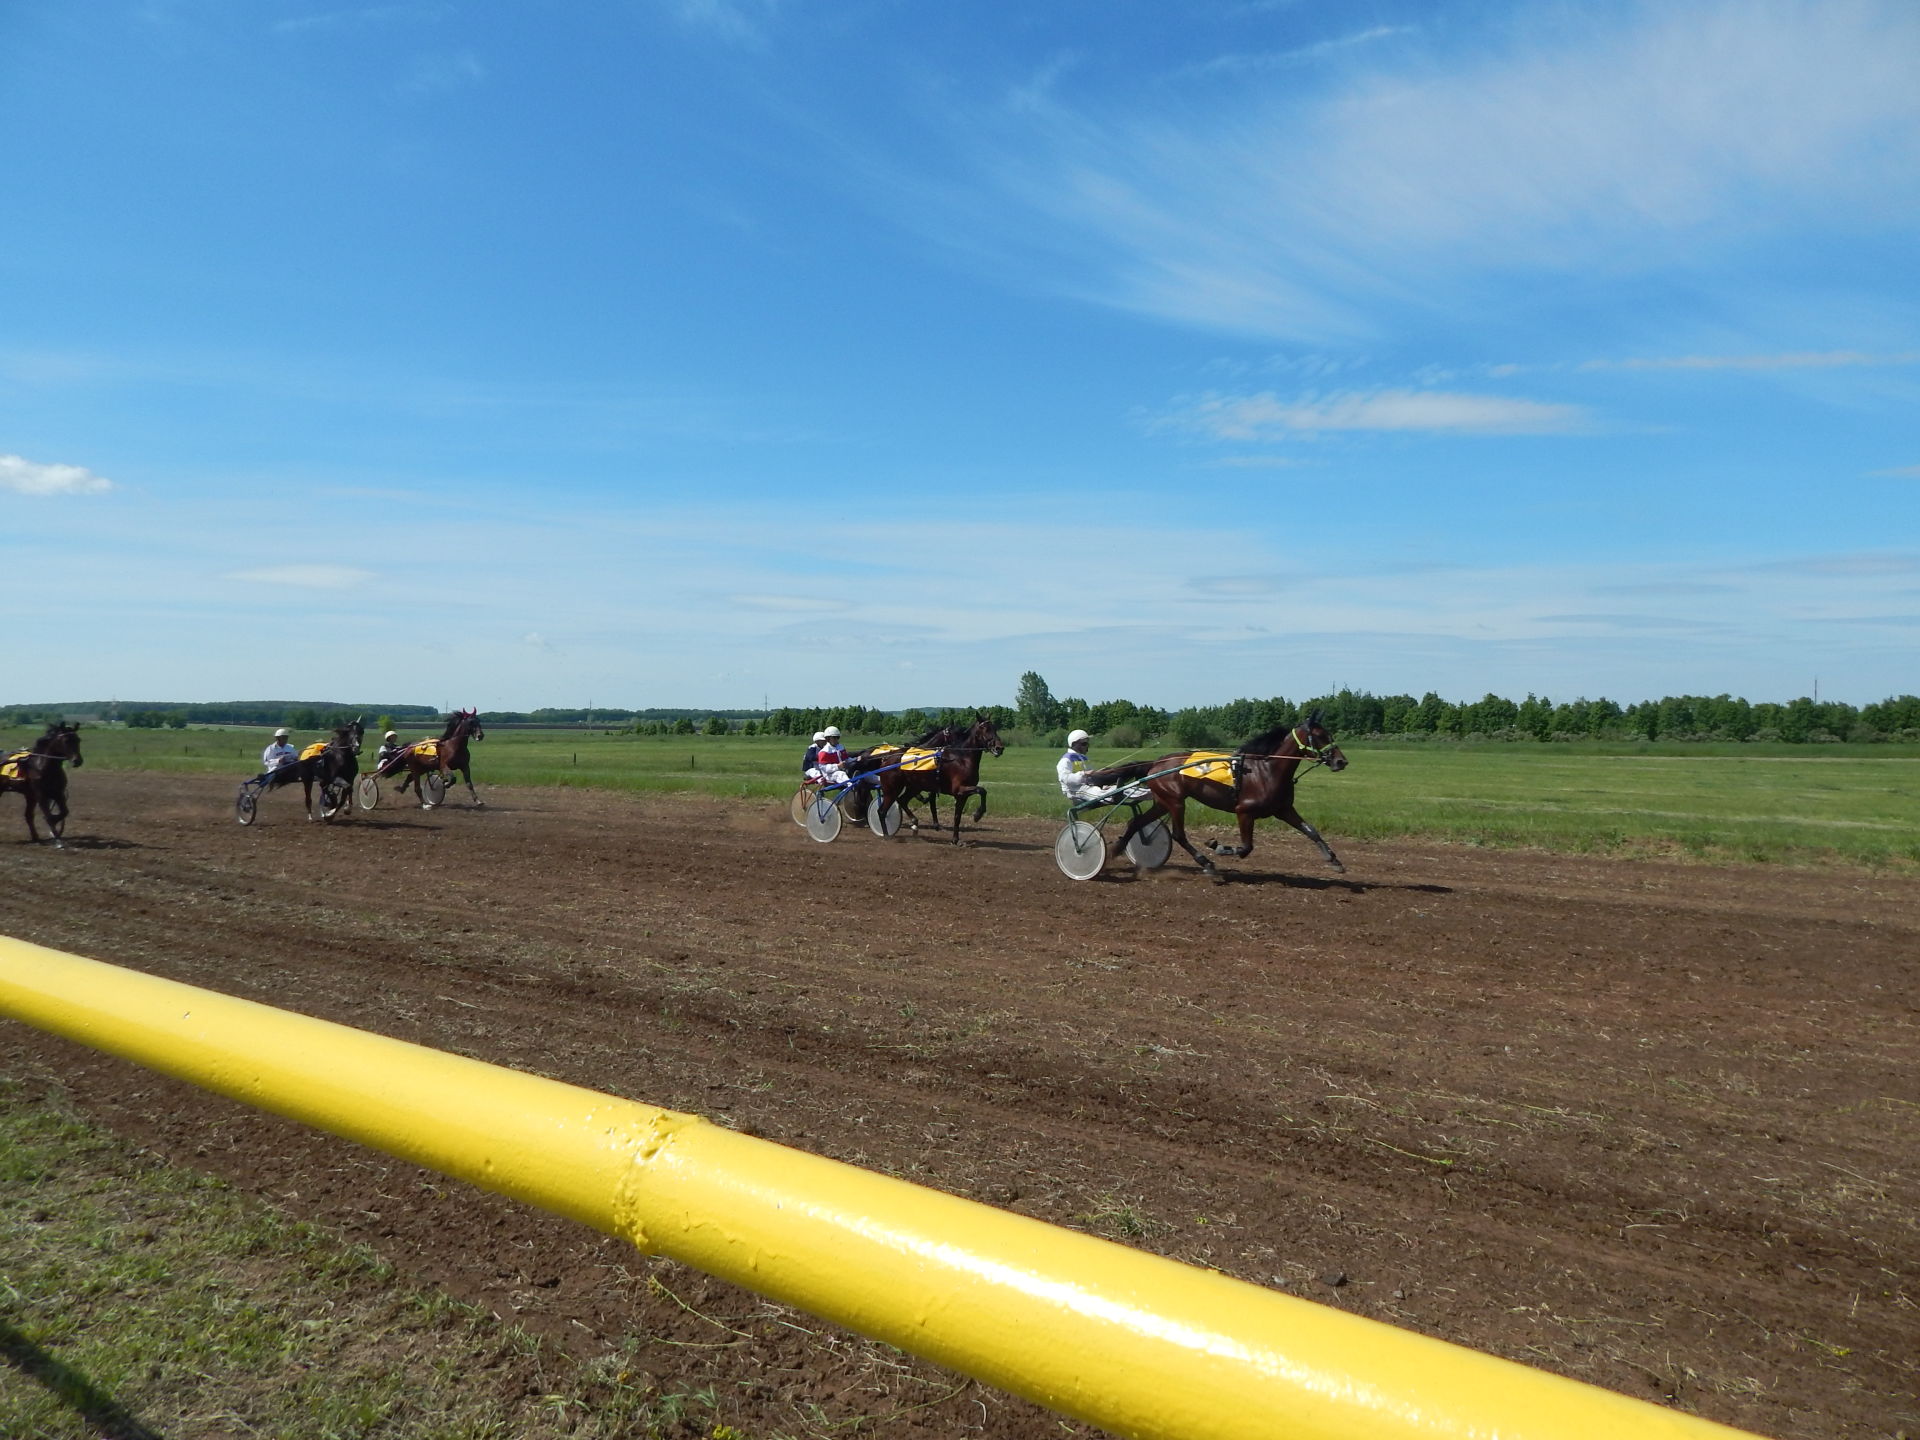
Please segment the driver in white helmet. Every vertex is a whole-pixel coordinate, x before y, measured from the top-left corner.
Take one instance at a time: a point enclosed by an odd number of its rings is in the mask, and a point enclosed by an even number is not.
[[[1099,801],[1112,794],[1117,787],[1104,786],[1088,781],[1086,773],[1090,767],[1087,753],[1091,737],[1084,729],[1076,729],[1068,735],[1067,748],[1055,767],[1060,789],[1070,801],[1081,804]]]
[[[818,748],[826,738],[824,731],[815,731],[810,743],[803,757],[803,776],[811,780],[815,769]]]
[[[276,772],[298,761],[298,751],[289,741],[290,732],[286,727],[275,729],[270,745],[263,750],[261,760],[262,772],[256,779],[256,783],[265,784],[272,780]]]
[[[844,767],[848,753],[840,745],[840,730],[834,726],[828,726],[822,733],[821,742],[813,752],[813,765],[808,771],[808,777],[821,784],[842,785],[849,783]]]
[[[376,773],[385,773],[408,748],[400,742],[397,732],[389,730],[383,734],[382,741],[376,756]]]

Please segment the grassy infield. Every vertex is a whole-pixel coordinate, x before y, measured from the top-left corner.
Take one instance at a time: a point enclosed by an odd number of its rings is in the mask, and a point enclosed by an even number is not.
[[[737,1436],[710,1393],[661,1393],[627,1374],[618,1358],[573,1368],[528,1336],[444,1298],[399,1290],[377,1256],[345,1247],[191,1171],[165,1167],[86,1126],[57,1100],[0,1075],[0,1434],[45,1440],[230,1435],[458,1440],[468,1437]],[[1354,766],[1342,775],[1313,774],[1303,783],[1302,808],[1333,840],[1417,835],[1480,844],[1776,862],[1907,866],[1920,861],[1920,755],[1883,747],[1381,745],[1348,747]],[[799,747],[785,740],[495,733],[475,753],[483,783],[685,790],[778,800],[791,792]],[[263,744],[258,731],[90,732],[90,765],[244,775]],[[1052,750],[1018,746],[986,761],[985,778],[1001,813],[1056,814]]]
[[[1308,772],[1299,789],[1301,810],[1332,840],[1421,836],[1481,845],[1518,845],[1577,852],[1684,855],[1717,860],[1789,862],[1832,860],[1878,865],[1920,862],[1920,749],[1895,745],[1361,744],[1345,746],[1352,764],[1344,773]],[[784,800],[794,788],[802,745],[783,738],[677,737],[497,731],[474,748],[476,777],[481,784],[574,785],[636,790],[696,790],[728,796]],[[250,770],[264,742],[261,731],[99,732],[86,736],[89,764],[240,776]],[[996,813],[1052,816],[1060,812],[1052,748],[1017,745],[983,763]],[[1095,748],[1096,764],[1123,758]],[[848,737],[855,746],[883,737]]]

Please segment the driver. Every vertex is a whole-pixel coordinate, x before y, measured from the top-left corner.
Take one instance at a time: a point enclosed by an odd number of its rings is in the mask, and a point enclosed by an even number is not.
[[[1083,729],[1076,729],[1068,735],[1067,749],[1055,766],[1060,789],[1069,800],[1078,804],[1092,803],[1109,797],[1118,787],[1101,785],[1089,782],[1086,775],[1089,765],[1087,754],[1091,737]]]
[[[283,726],[274,731],[271,743],[263,751],[261,760],[263,771],[256,779],[256,783],[267,784],[273,781],[276,773],[298,761],[298,750],[289,743],[289,730]]]
[[[383,773],[403,755],[408,747],[401,743],[395,731],[389,730],[384,733],[376,758],[376,773]]]
[[[807,777],[821,784],[843,785],[849,782],[844,767],[848,753],[840,746],[840,732],[837,727],[829,726],[822,732],[821,741],[813,753],[813,763],[807,772]]]
[[[816,731],[813,735],[811,741],[803,757],[803,775],[811,780],[816,764],[816,758],[818,750],[826,737],[824,731]]]

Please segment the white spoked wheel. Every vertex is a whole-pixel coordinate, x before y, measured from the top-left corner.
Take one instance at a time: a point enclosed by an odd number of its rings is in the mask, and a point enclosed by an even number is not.
[[[323,783],[319,800],[319,808],[321,819],[328,822],[343,814],[351,815],[351,787],[349,782],[343,777]]]
[[[251,787],[243,786],[238,793],[235,804],[235,814],[237,822],[244,826],[251,826],[257,818],[257,795]]]
[[[380,788],[376,776],[370,772],[357,776],[354,789],[355,800],[361,810],[371,811],[378,806],[380,798]]]
[[[796,825],[805,828],[810,804],[818,789],[810,784],[803,784],[792,797],[789,808],[790,816]]]
[[[1139,868],[1145,870],[1157,869],[1165,865],[1171,856],[1173,843],[1170,827],[1165,817],[1159,817],[1143,827],[1129,839],[1125,848],[1128,858]]]
[[[436,808],[444,801],[447,791],[446,779],[437,771],[427,771],[422,774],[418,783],[425,808]]]
[[[819,843],[830,843],[839,836],[844,821],[837,797],[830,794],[820,794],[813,799],[808,807],[805,827],[810,838]]]
[[[903,806],[898,804],[888,805],[877,792],[870,800],[867,812],[867,820],[870,831],[877,836],[890,839],[899,832],[903,821]]]
[[[1070,819],[1057,838],[1054,849],[1056,864],[1063,874],[1074,880],[1088,880],[1100,873],[1106,859],[1106,843],[1099,827],[1083,821]]]

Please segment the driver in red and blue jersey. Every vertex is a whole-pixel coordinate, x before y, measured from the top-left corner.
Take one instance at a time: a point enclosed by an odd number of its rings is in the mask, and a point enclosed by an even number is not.
[[[806,772],[809,779],[826,784],[846,784],[848,779],[844,768],[848,754],[840,745],[840,732],[837,727],[829,726],[821,733],[821,742],[812,752],[812,763]]]

